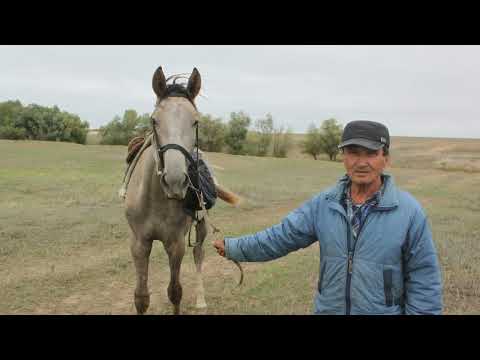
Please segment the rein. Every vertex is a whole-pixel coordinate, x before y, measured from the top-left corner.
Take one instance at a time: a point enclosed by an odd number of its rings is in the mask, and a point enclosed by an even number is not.
[[[200,204],[204,213],[204,217],[208,220],[207,222],[211,227],[213,231],[213,235],[217,234],[222,239],[226,238],[225,237],[222,231],[218,228],[211,222],[204,204],[203,199],[203,195],[200,190],[198,192],[190,181],[190,186],[194,189]],[[235,260],[230,260],[237,266],[240,272],[240,279],[237,287],[243,283],[244,275],[243,269],[239,262]],[[189,247],[193,247],[197,245],[197,240],[194,245],[190,245],[190,235],[191,229],[193,225],[193,221],[191,226],[190,226],[188,238],[189,243]],[[197,211],[195,213],[196,220],[198,223]]]

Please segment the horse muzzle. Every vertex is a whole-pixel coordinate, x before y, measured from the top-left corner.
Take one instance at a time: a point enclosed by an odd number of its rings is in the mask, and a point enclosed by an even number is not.
[[[186,195],[189,183],[188,177],[186,173],[182,173],[177,175],[171,173],[167,173],[162,174],[161,178],[161,182],[163,186],[165,192],[168,199],[183,200]]]

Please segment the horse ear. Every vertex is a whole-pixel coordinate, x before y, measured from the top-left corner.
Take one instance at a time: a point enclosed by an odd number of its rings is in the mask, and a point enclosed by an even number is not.
[[[162,98],[164,95],[166,91],[166,80],[161,66],[159,67],[158,67],[153,76],[152,81],[152,86],[154,91],[158,98]]]
[[[201,87],[201,77],[199,71],[195,68],[194,68],[188,82],[187,89],[192,99],[195,99],[199,92]]]

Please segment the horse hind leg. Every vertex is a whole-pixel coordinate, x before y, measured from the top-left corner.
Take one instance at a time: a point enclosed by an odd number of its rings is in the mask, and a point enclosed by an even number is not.
[[[134,261],[136,272],[136,286],[134,294],[134,301],[137,313],[140,315],[144,314],[148,309],[150,302],[150,295],[148,289],[148,276],[149,258],[152,246],[152,242],[147,240],[138,238],[132,231],[130,249]]]
[[[180,270],[182,261],[185,251],[185,245],[183,237],[179,237],[177,240],[172,242],[164,247],[167,253],[169,258],[170,274],[170,282],[168,288],[168,296],[170,301],[173,305],[174,309],[174,315],[180,314],[180,304],[182,297],[182,287],[180,281]]]
[[[205,309],[207,306],[205,299],[202,271],[202,265],[205,253],[203,246],[204,241],[208,233],[207,226],[205,217],[196,225],[196,244],[193,248],[193,252],[196,269],[196,309]]]

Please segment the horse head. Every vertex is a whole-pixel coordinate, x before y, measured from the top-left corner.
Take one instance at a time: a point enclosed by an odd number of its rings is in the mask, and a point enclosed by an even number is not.
[[[152,86],[157,98],[156,106],[152,116],[152,126],[156,143],[156,150],[159,156],[162,169],[160,179],[163,188],[168,198],[180,200],[184,199],[190,182],[187,171],[188,163],[193,160],[191,154],[195,145],[196,133],[199,117],[194,101],[201,88],[201,79],[199,71],[194,67],[186,86],[175,83],[168,85],[161,66],[153,74]]]

